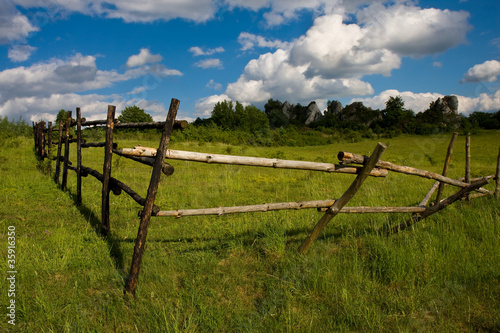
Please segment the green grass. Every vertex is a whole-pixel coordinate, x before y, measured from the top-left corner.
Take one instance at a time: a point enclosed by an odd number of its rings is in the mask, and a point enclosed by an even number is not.
[[[101,184],[91,177],[83,179],[83,207],[75,207],[76,177],[70,170],[67,192],[62,192],[52,180],[54,164],[36,162],[32,148],[32,139],[15,138],[3,141],[0,153],[0,270],[7,276],[7,227],[16,226],[16,327],[9,325],[4,314],[0,323],[0,331],[45,332],[243,332],[424,331],[447,332],[465,331],[496,332],[500,330],[500,201],[491,196],[456,203],[399,234],[387,238],[384,233],[387,228],[408,219],[406,214],[339,215],[332,220],[306,256],[298,254],[297,248],[322,215],[314,210],[242,214],[218,217],[152,218],[135,300],[123,294],[124,281],[129,269],[139,220],[137,214],[141,207],[125,194],[110,197],[111,234],[105,239],[99,236]],[[156,203],[162,209],[204,208],[288,201],[338,198],[354,179],[352,175],[170,161],[176,170],[172,176],[161,180]],[[203,143],[172,142],[171,148],[203,152],[329,162],[335,163],[338,150],[370,155],[377,141],[366,140],[358,143],[343,143],[324,146],[262,148]],[[392,173],[387,178],[369,178],[348,206],[416,206],[433,184],[432,180]],[[381,159],[441,173],[450,134],[428,137],[406,136],[382,140],[389,146]],[[500,139],[500,131],[490,131],[472,137],[472,177],[494,174]],[[145,197],[149,181],[150,168],[114,155],[113,175]],[[456,178],[461,177],[465,168],[465,138],[461,135],[456,142],[449,175]],[[83,165],[102,170],[103,149],[84,150]],[[146,146],[157,147],[158,141],[117,140],[119,147]],[[6,278],[0,281],[0,300],[5,313],[8,302]],[[457,189],[447,186],[445,197]]]

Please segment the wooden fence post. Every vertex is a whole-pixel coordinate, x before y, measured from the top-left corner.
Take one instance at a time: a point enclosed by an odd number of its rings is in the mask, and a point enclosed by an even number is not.
[[[145,246],[149,223],[151,217],[162,169],[168,146],[172,132],[175,119],[180,102],[176,99],[172,99],[159,147],[156,155],[146,199],[145,205],[141,215],[141,219],[135,245],[131,267],[128,279],[125,287],[125,291],[135,296],[135,291],[137,286],[137,282]]]
[[[373,153],[356,178],[346,192],[330,207],[317,224],[298,249],[300,253],[304,254],[308,251],[312,244],[316,239],[332,218],[336,216],[345,204],[353,197],[376,164],[387,147],[383,143],[378,143]]]
[[[81,132],[81,121],[82,123],[81,115],[81,111],[79,107],[76,108],[77,118],[77,166],[76,170],[77,176],[77,188],[76,201],[76,205],[79,206],[82,204],[82,187],[81,189],[82,184],[81,167],[82,163],[81,148],[81,139],[82,141]]]
[[[466,137],[465,154],[465,159],[466,157],[465,164],[465,180],[463,180],[467,183],[470,183],[471,167],[471,140],[470,133],[468,133]],[[467,200],[470,200],[470,193],[468,193],[466,197]]]
[[[49,159],[52,151],[52,130],[53,130],[52,126],[52,122],[48,122],[48,151],[47,153],[49,157]]]
[[[54,178],[54,180],[57,184],[59,181],[60,168],[60,164],[62,145],[62,132],[63,126],[63,122],[62,118],[59,122],[58,144],[57,151],[56,162],[56,166]]]
[[[453,153],[453,147],[458,134],[457,132],[454,132],[451,139],[448,147],[447,154],[444,165],[442,174],[443,176],[447,176],[448,171],[452,153]],[[437,204],[440,202],[442,195],[444,189],[445,183],[440,183],[439,186],[435,203]]]
[[[116,107],[112,105],[108,105],[107,121],[106,128],[106,136],[105,155],[103,169],[103,185],[102,189],[101,226],[101,232],[103,235],[107,235],[110,229],[109,214],[109,197],[110,193],[109,186],[111,174],[113,139],[114,119],[115,115]]]
[[[72,111],[67,111],[67,115],[65,129],[65,144],[63,170],[62,180],[61,187],[63,191],[65,191],[67,186],[67,176],[68,172],[69,156],[69,144],[70,146],[69,140],[71,121]]]
[[[497,160],[496,174],[495,179],[496,186],[495,187],[495,196],[497,199],[500,198],[500,149],[499,147],[499,152]]]

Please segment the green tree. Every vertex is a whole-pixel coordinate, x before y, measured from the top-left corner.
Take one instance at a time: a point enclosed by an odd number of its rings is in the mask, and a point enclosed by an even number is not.
[[[63,124],[65,124],[67,117],[67,111],[63,109],[61,109],[58,113],[56,119],[56,125],[57,127],[61,119],[63,122]]]
[[[236,126],[236,121],[235,112],[233,108],[233,102],[225,100],[217,103],[214,107],[211,116],[212,121],[217,125],[225,129],[234,129]]]
[[[404,108],[404,101],[400,95],[395,97],[391,96],[386,102],[386,108],[382,111],[383,121],[383,127],[390,130],[394,129],[398,130],[402,132],[412,132],[413,125],[414,119],[414,115],[413,111]]]
[[[121,113],[122,114],[118,117],[118,121],[121,123],[132,123],[149,122],[153,122],[151,115],[147,113],[142,109],[135,105],[134,106],[130,106],[125,108]]]
[[[269,120],[265,113],[260,110],[256,107],[252,105],[244,107],[238,102],[237,102],[236,108],[235,115],[237,123],[237,127],[241,130],[254,134],[259,133],[263,131],[269,130]]]

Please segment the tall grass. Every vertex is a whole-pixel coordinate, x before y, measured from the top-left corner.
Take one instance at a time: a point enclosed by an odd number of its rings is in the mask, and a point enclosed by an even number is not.
[[[384,233],[387,227],[405,221],[410,216],[403,214],[340,215],[333,219],[306,256],[298,254],[296,249],[322,215],[314,210],[243,214],[218,217],[152,218],[137,293],[137,300],[123,295],[123,287],[130,265],[138,224],[137,212],[142,208],[125,195],[111,197],[111,234],[106,238],[99,237],[101,183],[90,177],[83,180],[83,206],[78,208],[73,203],[76,186],[74,172],[68,176],[68,192],[61,192],[48,176],[36,170],[37,162],[32,152],[32,140],[21,139],[18,145],[0,149],[0,184],[1,258],[6,258],[6,232],[9,225],[16,225],[18,258],[17,330],[25,332],[206,332],[241,332],[408,331],[479,331],[492,332],[500,330],[500,202],[492,197],[459,202],[413,226],[410,230],[388,237]],[[171,161],[175,168],[173,176],[161,179],[156,204],[163,209],[214,207],[287,201],[338,198],[353,180],[353,176],[315,172],[201,164],[192,162]],[[330,162],[335,162],[339,150],[369,155],[376,144],[374,140],[309,147],[261,147],[173,141],[171,148],[204,152]],[[392,173],[387,178],[369,178],[348,205],[385,206],[417,205],[434,181]],[[404,136],[385,140],[388,147],[381,159],[438,172],[442,169],[449,139],[448,134],[428,137]],[[491,131],[472,137],[472,177],[494,174],[500,131]],[[112,174],[145,197],[151,168],[114,155]],[[456,144],[449,174],[453,177],[462,177],[465,167],[465,138],[460,135]],[[102,169],[103,149],[84,150],[83,164],[98,170]],[[158,141],[134,140],[118,140],[120,148],[138,145],[157,147]],[[7,304],[6,281],[2,278],[0,304]],[[0,324],[0,330],[12,329],[4,319]],[[7,272],[6,260],[1,260],[1,270]],[[456,189],[445,187],[445,197]]]

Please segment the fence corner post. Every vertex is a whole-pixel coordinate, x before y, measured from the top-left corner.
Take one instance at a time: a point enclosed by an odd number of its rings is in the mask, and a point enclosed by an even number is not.
[[[79,107],[76,108],[77,120],[77,166],[76,170],[77,176],[77,185],[76,204],[77,206],[81,206],[82,202],[82,187],[81,189],[82,183],[81,166],[82,162],[81,149],[81,139],[82,141],[81,134],[81,121],[82,123],[81,115],[81,111]]]
[[[125,293],[129,293],[135,296],[135,292],[137,285],[142,259],[144,252],[149,223],[151,217],[155,199],[164,162],[171,136],[175,119],[180,102],[176,99],[172,99],[159,147],[157,151],[153,167],[151,178],[143,211],[142,211],[140,223],[135,245],[130,272],[125,287]]]

